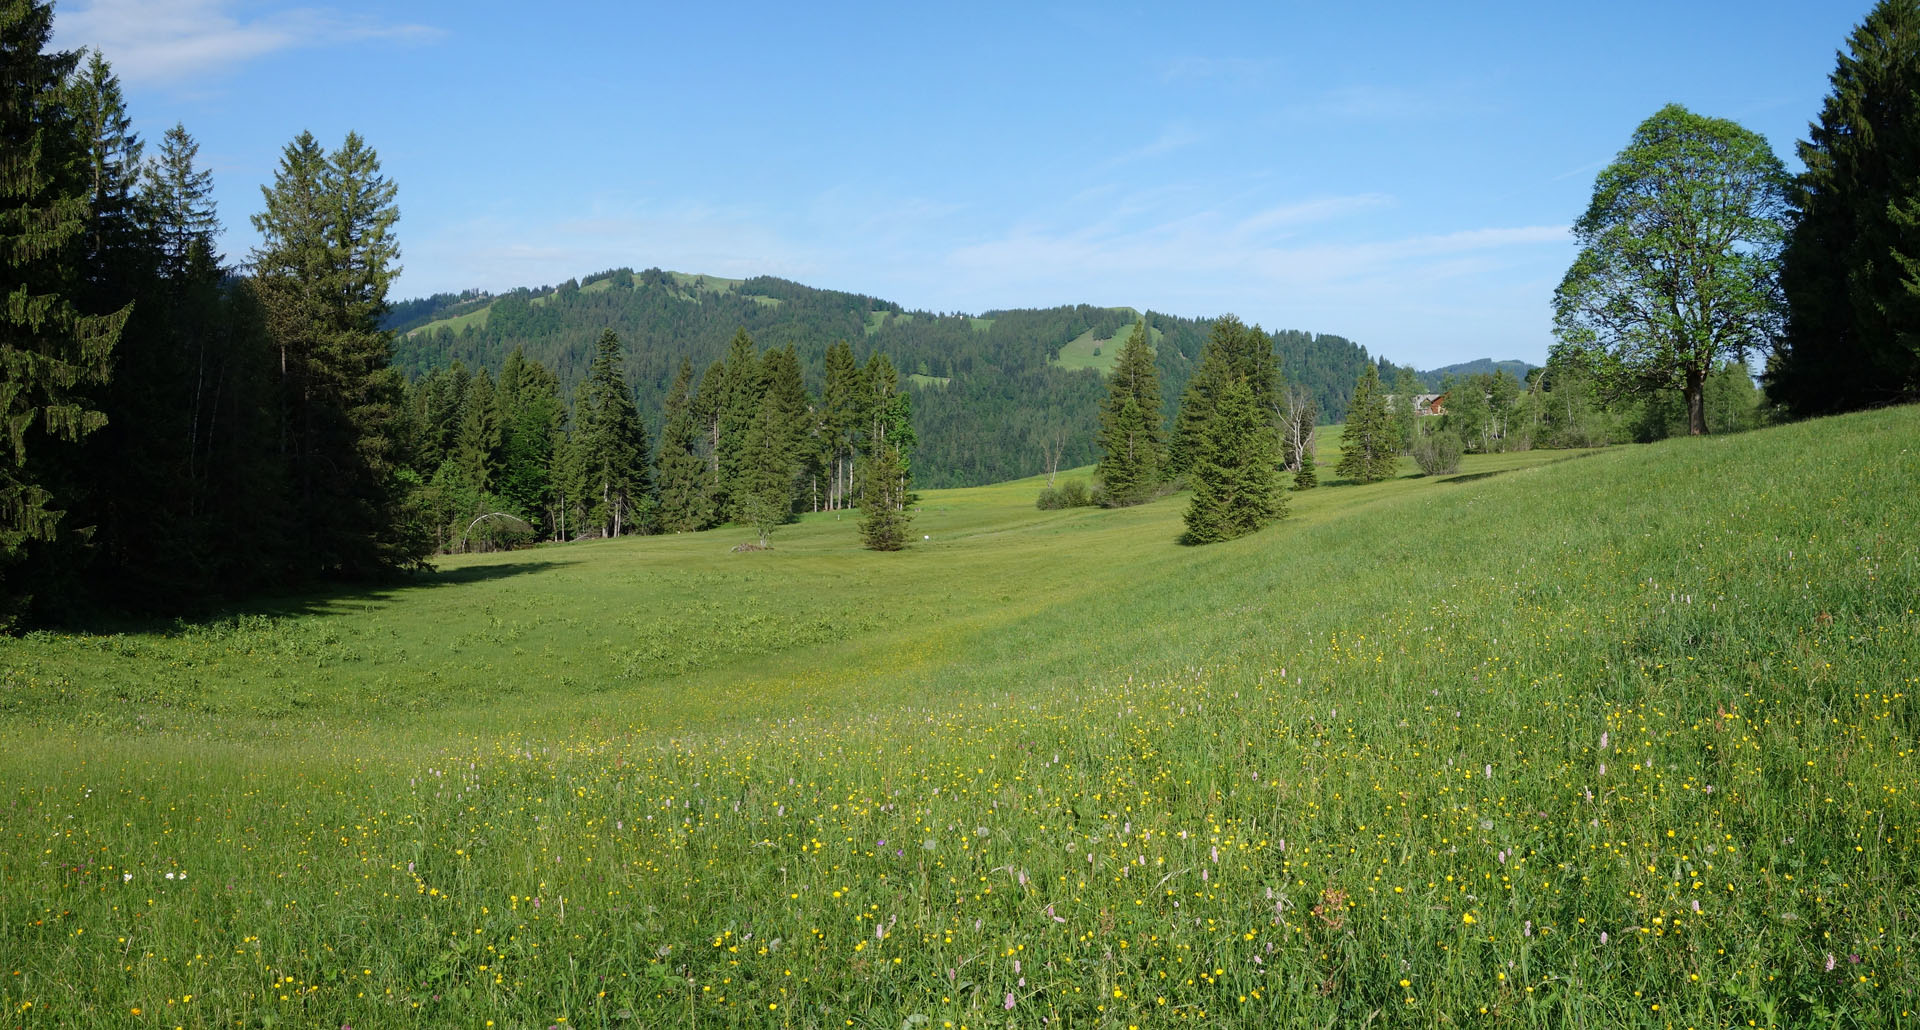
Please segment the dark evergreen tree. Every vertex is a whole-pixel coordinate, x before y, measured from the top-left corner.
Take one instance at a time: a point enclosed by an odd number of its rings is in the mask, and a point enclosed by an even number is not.
[[[861,400],[866,391],[861,370],[857,364],[849,344],[841,339],[826,351],[822,406],[821,435],[826,456],[828,487],[826,508],[838,511],[849,506],[854,492],[853,467],[857,449],[857,437],[863,422]]]
[[[1241,379],[1261,417],[1262,431],[1273,437],[1273,453],[1279,454],[1279,437],[1285,404],[1278,362],[1271,337],[1257,326],[1248,327],[1233,315],[1224,315],[1213,323],[1201,360],[1188,384],[1176,417],[1170,467],[1176,473],[1188,471],[1212,438],[1209,424],[1217,408],[1219,391],[1232,379]]]
[[[776,438],[773,442],[783,456],[782,461],[788,466],[789,494],[786,506],[789,510],[806,510],[810,502],[803,492],[804,478],[809,471],[809,443],[812,437],[812,405],[805,386],[801,366],[795,349],[790,345],[781,350],[767,352],[762,358],[763,384],[762,407],[771,406],[771,413],[765,415]]]
[[[1109,506],[1126,506],[1150,499],[1161,480],[1164,463],[1160,392],[1148,327],[1144,320],[1137,323],[1124,346],[1108,382],[1109,395],[1101,410],[1099,442],[1102,455],[1096,472]]]
[[[1768,368],[1768,392],[1798,415],[1830,413],[1920,397],[1920,175],[1920,12],[1917,0],[1880,0],[1852,33],[1830,79],[1832,90],[1798,152],[1805,169],[1789,191],[1796,214],[1782,258],[1781,279],[1790,311],[1783,340]]]
[[[1336,468],[1338,474],[1363,485],[1393,477],[1397,466],[1397,449],[1376,365],[1367,364],[1356,383],[1342,439],[1342,457]]]
[[[278,354],[282,382],[283,452],[293,478],[294,552],[310,571],[359,576],[419,561],[427,543],[408,534],[396,458],[403,381],[391,365],[391,334],[381,327],[388,285],[397,273],[398,247],[390,232],[398,217],[395,186],[381,174],[378,158],[358,135],[350,132],[340,148],[328,156],[310,133],[303,133],[285,148],[272,187],[263,187],[265,209],[251,219],[262,240],[253,254],[255,284]]]
[[[652,509],[652,483],[648,461],[650,450],[644,429],[621,370],[621,342],[611,329],[604,331],[586,379],[577,390],[573,410],[572,438],[580,493],[593,507],[588,517],[607,536],[618,536],[630,529],[643,530]]]
[[[658,515],[661,529],[666,532],[682,532],[706,529],[715,523],[713,496],[715,487],[712,470],[699,453],[700,429],[693,406],[692,363],[684,357],[667,398],[658,464],[659,494]]]
[[[555,530],[553,471],[556,443],[566,414],[559,399],[557,378],[541,364],[527,359],[516,349],[503,370],[499,389],[502,437],[498,493],[512,511],[535,526],[546,526]]]
[[[859,527],[864,547],[875,550],[895,551],[905,548],[912,515],[907,509],[909,484],[907,467],[899,447],[883,438],[862,463],[864,478],[861,494],[861,518]]]
[[[724,373],[718,380],[718,391],[713,398],[716,429],[715,451],[722,512],[731,520],[741,516],[735,500],[743,490],[742,478],[745,467],[746,436],[757,415],[764,386],[763,369],[751,336],[742,328],[736,332],[729,346]],[[704,391],[711,376],[701,384]]]
[[[1237,376],[1220,383],[1207,437],[1189,470],[1194,492],[1185,517],[1185,543],[1200,544],[1232,539],[1255,531],[1286,515],[1285,499],[1277,484],[1277,442],[1246,381]]]
[[[86,312],[76,305],[81,286],[78,273],[88,225],[89,189],[79,174],[83,156],[63,87],[78,58],[73,52],[47,52],[52,16],[51,4],[13,0],[0,6],[0,162],[0,257],[8,295],[0,310],[0,424],[5,430],[0,452],[0,571],[6,572],[4,595],[0,595],[0,625],[8,624],[27,600],[28,578],[9,568],[26,555],[29,543],[53,541],[65,511],[54,491],[60,477],[62,449],[104,426],[106,419],[92,395],[108,378],[112,353],[128,312]]]
[[[758,534],[760,546],[767,547],[772,528],[791,520],[796,466],[790,419],[776,393],[770,390],[763,396],[754,420],[746,432],[735,496],[736,520],[754,528]],[[769,359],[781,352],[770,352]]]

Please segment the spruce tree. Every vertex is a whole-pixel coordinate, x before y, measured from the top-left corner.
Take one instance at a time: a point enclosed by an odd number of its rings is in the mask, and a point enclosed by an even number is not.
[[[693,402],[691,359],[683,357],[666,401],[658,464],[660,526],[664,532],[685,532],[706,529],[715,523],[713,471],[699,453],[700,430]]]
[[[1349,409],[1342,441],[1342,457],[1336,468],[1338,474],[1363,484],[1390,478],[1397,468],[1397,448],[1376,364],[1368,361],[1359,377]]]
[[[772,528],[790,520],[796,467],[789,417],[775,391],[769,391],[762,399],[754,420],[747,430],[735,495],[736,519],[756,529],[761,547],[767,547]]]
[[[74,52],[46,52],[51,32],[52,6],[28,0],[11,0],[0,7],[0,162],[0,267],[4,268],[6,298],[0,305],[0,477],[0,570],[18,561],[31,541],[52,541],[65,513],[48,484],[58,478],[64,448],[98,429],[107,421],[90,394],[108,379],[113,350],[128,312],[86,313],[76,305],[89,199],[87,185],[76,173],[81,166],[73,114],[65,105],[63,85],[78,60]],[[26,599],[21,580],[9,574],[0,604],[0,626]]]
[[[863,392],[861,371],[847,342],[841,339],[826,352],[820,429],[826,458],[828,485],[826,508],[838,511],[848,506],[854,490],[853,466],[860,423],[860,398]]]
[[[1177,413],[1169,469],[1176,474],[1187,472],[1212,437],[1208,425],[1218,407],[1217,394],[1229,380],[1239,378],[1246,387],[1260,416],[1262,431],[1274,437],[1274,451],[1278,454],[1278,436],[1281,428],[1283,403],[1280,372],[1271,337],[1257,325],[1249,327],[1232,314],[1222,316],[1214,321],[1198,367],[1191,378]]]
[[[863,462],[864,482],[861,493],[861,517],[859,529],[865,547],[873,550],[896,551],[905,547],[912,516],[905,506],[909,484],[906,467],[899,447],[883,439]]]
[[[557,436],[565,413],[559,399],[557,378],[538,362],[527,359],[517,347],[503,367],[499,390],[501,419],[500,470],[497,492],[511,510],[535,526],[553,524],[553,463]]]
[[[340,148],[328,155],[310,133],[303,133],[285,148],[272,186],[262,188],[265,209],[251,218],[262,239],[252,254],[255,284],[279,358],[285,431],[281,448],[294,480],[295,552],[313,572],[358,575],[419,562],[423,543],[407,534],[396,462],[402,380],[391,366],[392,334],[379,325],[387,310],[386,290],[397,273],[398,246],[390,231],[400,215],[394,203],[398,188],[381,174],[377,154],[351,131]]]
[[[1798,154],[1805,168],[1788,193],[1796,214],[1782,257],[1780,279],[1790,307],[1786,332],[1767,370],[1768,392],[1798,415],[1824,414],[1920,397],[1920,175],[1920,14],[1920,0],[1880,0],[1853,32],[1830,77],[1831,91]]]
[[[630,528],[645,530],[645,518],[652,509],[652,484],[648,461],[650,447],[622,371],[622,344],[613,329],[602,332],[587,376],[576,389],[571,440],[575,487],[594,514],[590,516],[608,536],[619,536]]]
[[[1244,379],[1236,376],[1221,384],[1207,438],[1190,471],[1194,492],[1186,516],[1185,542],[1195,544],[1218,542],[1252,533],[1286,515],[1286,500],[1278,488],[1276,437],[1267,430],[1267,420],[1255,404],[1253,393]]]
[[[764,385],[763,368],[751,336],[741,327],[730,342],[723,376],[718,379],[719,392],[712,398],[715,405],[717,471],[723,510],[729,519],[738,519],[741,513],[735,501],[744,491],[742,481],[747,434],[757,416]]]
[[[1122,350],[1109,381],[1109,394],[1101,409],[1099,443],[1103,455],[1096,470],[1108,506],[1128,506],[1149,499],[1160,481],[1164,462],[1162,443],[1161,397],[1147,325],[1144,320],[1136,324]]]

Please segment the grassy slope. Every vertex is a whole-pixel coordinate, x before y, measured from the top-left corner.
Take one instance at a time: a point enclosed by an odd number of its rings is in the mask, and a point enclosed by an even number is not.
[[[1116,363],[1121,349],[1132,330],[1128,325],[1112,338],[1096,338],[1091,329],[1063,345],[1051,363],[1070,370],[1090,368],[1100,371],[1102,375],[1109,373]],[[1156,349],[1164,334],[1159,329],[1150,329],[1151,343]]]
[[[1890,1026],[1915,1007],[1916,713],[1920,652],[1920,409],[1902,409],[1751,434],[1604,452],[1469,457],[1461,476],[1294,494],[1294,518],[1248,539],[1198,550],[1178,547],[1179,498],[1124,511],[1033,511],[1035,481],[929,494],[913,528],[933,537],[896,556],[858,551],[849,520],[817,515],[776,533],[773,553],[730,555],[730,531],[451,560],[433,585],[315,598],[237,624],[105,637],[35,637],[4,645],[0,939],[10,943],[0,1009],[41,1022],[138,1023],[130,1009],[189,1023],[408,1025],[721,1022],[898,1026],[912,1013],[971,1026],[1051,1017],[1071,1025],[1313,1024],[1708,1025],[1828,1020]]]

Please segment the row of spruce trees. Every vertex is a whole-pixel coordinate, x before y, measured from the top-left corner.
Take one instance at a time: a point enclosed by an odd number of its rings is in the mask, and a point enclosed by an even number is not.
[[[74,616],[102,608],[178,610],[182,599],[227,595],[324,577],[358,576],[413,564],[426,550],[409,529],[393,431],[404,386],[389,364],[389,337],[378,325],[396,262],[394,189],[372,148],[353,133],[331,151],[304,132],[286,147],[253,222],[261,237],[243,277],[223,266],[213,244],[220,225],[194,139],[179,125],[168,131],[152,156],[132,130],[119,83],[101,56],[48,50],[52,12],[46,3],[14,2],[0,11],[0,253],[8,297],[0,309],[0,424],[7,428],[0,466],[0,627],[30,610]]]
[[[620,371],[620,341],[607,332],[569,407],[560,401],[556,376],[523,356],[494,376],[449,372],[410,385],[394,364],[386,291],[399,270],[396,193],[373,148],[353,132],[331,151],[306,132],[286,146],[251,223],[261,239],[240,270],[226,265],[214,244],[221,226],[194,138],[176,124],[151,155],[132,127],[118,80],[100,55],[50,50],[51,4],[19,0],[0,9],[0,258],[6,289],[0,325],[0,630],[30,618],[67,621],[109,612],[181,612],[255,592],[382,575],[421,565],[432,551],[502,539],[510,526],[553,537],[709,527],[727,519],[754,523],[764,534],[796,510],[862,505],[868,546],[897,549],[904,541],[912,430],[896,372],[883,356],[857,367],[846,343],[828,353],[825,397],[809,398],[792,349],[758,354],[744,332],[695,389],[684,361],[657,462]]]
[[[417,378],[409,388],[405,442],[410,459],[404,471],[432,525],[435,548],[450,551],[511,545],[536,537],[556,540],[709,529],[728,522],[754,526],[764,547],[773,528],[800,513],[861,507],[868,546],[891,550],[903,545],[913,436],[908,398],[890,359],[876,351],[862,366],[844,340],[827,350],[820,397],[810,394],[795,347],[758,351],[749,333],[737,331],[726,357],[713,363],[696,382],[691,361],[683,357],[668,394],[657,452],[624,374],[621,340],[606,329],[569,407],[561,402],[558,377],[516,348],[497,377],[459,364]]]

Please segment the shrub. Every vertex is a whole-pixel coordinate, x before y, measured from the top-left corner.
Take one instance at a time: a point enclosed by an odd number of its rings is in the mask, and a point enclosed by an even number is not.
[[[1464,447],[1460,437],[1449,429],[1421,436],[1414,444],[1413,456],[1420,469],[1427,475],[1439,475],[1457,472]]]
[[[1099,500],[1098,492],[1091,490],[1086,482],[1081,480],[1071,480],[1063,483],[1057,488],[1049,486],[1042,489],[1036,501],[1036,507],[1042,510],[1055,510],[1069,508],[1094,506]]]

